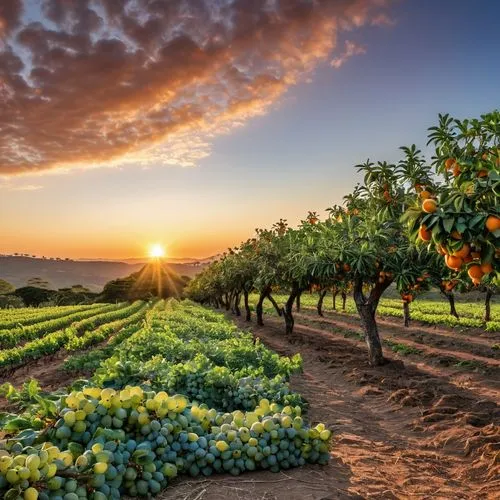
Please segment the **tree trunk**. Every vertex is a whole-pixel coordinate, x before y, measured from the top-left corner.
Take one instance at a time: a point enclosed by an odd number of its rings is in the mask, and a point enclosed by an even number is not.
[[[403,301],[404,322],[404,327],[409,327],[411,317],[410,315],[410,311],[409,304],[407,301]]]
[[[300,312],[301,304],[301,300],[300,302],[301,296],[301,292],[298,292],[297,296],[296,297],[296,308],[297,312]]]
[[[491,321],[491,304],[490,304],[493,294],[492,290],[488,288],[486,292],[485,305],[484,321],[486,322]]]
[[[377,283],[372,289],[368,299],[363,293],[363,281],[359,279],[354,281],[354,299],[360,318],[362,327],[365,334],[365,339],[368,349],[368,353],[369,361],[372,366],[382,366],[386,361],[383,355],[382,348],[377,325],[375,318],[379,300],[384,290],[388,287],[390,283],[384,282],[383,284]]]
[[[256,309],[257,323],[260,327],[264,325],[263,318],[263,302],[268,294],[268,290],[266,289],[260,293],[259,299],[256,305]]]
[[[293,313],[293,306],[296,299],[299,293],[299,288],[293,285],[292,290],[283,310],[283,315],[285,322],[285,332],[287,335],[293,333],[294,322]]]
[[[342,291],[341,295],[342,299],[342,310],[345,311],[346,309],[346,303],[347,295],[345,291]]]
[[[269,291],[267,294],[267,297],[274,307],[280,317],[282,315],[282,311],[277,303]]]
[[[225,307],[227,311],[229,311],[231,306],[230,301],[229,294],[226,293],[225,296]]]
[[[232,314],[235,314],[235,305],[234,301],[236,293],[233,291],[231,291],[228,295],[229,308]]]
[[[459,319],[459,316],[455,306],[455,298],[453,293],[451,292],[445,293],[445,294],[449,302],[450,308],[450,314],[458,319]]]
[[[338,294],[338,292],[337,290],[333,290],[332,293],[332,302],[333,310],[336,310],[336,298]]]
[[[240,292],[236,292],[235,294],[234,301],[234,309],[236,316],[241,316],[241,313],[239,305],[240,305],[241,294]]]
[[[245,321],[249,322],[251,321],[251,311],[249,305],[249,294],[247,290],[245,290],[243,291],[244,297],[244,305],[246,313]]]
[[[324,317],[323,312],[322,310],[324,298],[327,292],[327,290],[321,290],[319,293],[319,299],[317,305],[317,311],[319,316]]]

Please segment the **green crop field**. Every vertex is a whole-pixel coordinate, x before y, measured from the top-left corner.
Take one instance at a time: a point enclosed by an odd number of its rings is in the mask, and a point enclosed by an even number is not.
[[[5,498],[78,498],[99,499],[153,495],[165,488],[176,475],[207,476],[221,471],[234,475],[258,469],[281,470],[309,463],[326,463],[329,458],[330,431],[321,424],[309,427],[302,416],[305,401],[287,385],[290,375],[301,370],[300,355],[291,358],[280,356],[254,340],[252,335],[239,330],[221,314],[189,302],[158,302],[84,308],[89,318],[77,320],[83,312],[70,308],[65,311],[66,322],[46,319],[54,310],[41,315],[37,324],[44,325],[51,333],[38,329],[39,338],[20,347],[1,351],[3,367],[21,363],[60,348],[69,350],[92,346],[107,338],[106,345],[69,356],[63,367],[67,374],[87,372],[90,380],[75,382],[70,392],[43,393],[35,381],[27,382],[20,391],[7,382],[1,392],[22,411],[2,414],[1,420],[8,446],[0,455],[0,487],[6,489]],[[31,315],[19,310],[19,324]],[[26,338],[15,331],[17,339]],[[51,321],[59,321],[57,328]]]

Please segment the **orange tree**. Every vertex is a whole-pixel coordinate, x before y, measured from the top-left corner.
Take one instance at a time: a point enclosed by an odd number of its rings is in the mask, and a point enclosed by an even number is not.
[[[432,165],[433,179],[418,180],[418,175],[414,176],[417,184],[421,184],[418,200],[408,211],[406,216],[415,237],[425,241],[443,256],[447,266],[458,273],[464,270],[474,285],[479,285],[484,279],[498,284],[500,265],[500,112],[496,111],[485,115],[478,119],[458,120],[446,115],[439,115],[439,125],[429,129],[429,142],[435,149]]]

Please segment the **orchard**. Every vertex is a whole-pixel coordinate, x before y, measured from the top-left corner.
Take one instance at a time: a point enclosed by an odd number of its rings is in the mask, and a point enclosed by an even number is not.
[[[283,319],[286,334],[292,333],[294,326],[293,305],[300,311],[300,296],[307,290],[319,291],[318,314],[322,315],[323,302],[327,292],[332,291],[334,301],[339,291],[351,291],[365,336],[370,365],[385,364],[376,317],[380,299],[389,287],[395,288],[401,297],[406,327],[410,321],[410,304],[421,294],[435,287],[449,300],[451,314],[457,316],[454,300],[454,290],[480,290],[486,293],[485,321],[489,321],[489,300],[498,289],[500,266],[500,114],[496,111],[475,119],[459,121],[447,115],[439,116],[439,125],[429,128],[429,143],[435,150],[430,164],[415,145],[400,148],[404,156],[397,164],[367,162],[356,167],[363,177],[353,192],[344,196],[342,206],[332,206],[325,221],[315,212],[310,212],[297,228],[291,228],[283,218],[270,229],[257,229],[255,237],[232,249],[190,283],[188,293],[194,300],[231,309],[238,315],[241,294],[245,297],[245,313],[247,322],[252,318],[247,295],[254,290],[260,295],[256,305],[257,324],[263,325],[263,303],[267,298]],[[273,297],[274,290],[287,295],[283,305],[279,305]]]

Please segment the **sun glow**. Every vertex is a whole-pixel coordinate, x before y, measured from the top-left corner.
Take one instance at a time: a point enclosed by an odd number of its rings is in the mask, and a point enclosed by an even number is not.
[[[150,248],[149,252],[149,256],[152,258],[160,258],[165,256],[165,251],[164,247],[160,244],[153,244]]]

